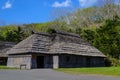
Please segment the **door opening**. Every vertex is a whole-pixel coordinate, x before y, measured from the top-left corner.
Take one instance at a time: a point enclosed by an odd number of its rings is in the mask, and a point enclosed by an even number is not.
[[[86,60],[86,67],[91,67],[91,61],[90,57],[87,57]]]
[[[44,56],[37,56],[37,68],[44,68]]]

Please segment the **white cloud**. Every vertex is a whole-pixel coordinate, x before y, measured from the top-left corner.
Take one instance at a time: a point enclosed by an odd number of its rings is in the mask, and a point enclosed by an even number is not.
[[[57,1],[53,3],[52,7],[69,7],[71,3],[71,0],[65,0],[67,1],[61,2],[61,3]]]
[[[2,6],[2,9],[7,9],[12,7],[12,3],[8,0],[5,4],[6,5]]]
[[[87,1],[88,0],[79,0],[80,7],[81,5],[82,7],[86,5]]]
[[[99,1],[100,0],[77,0],[79,1],[79,5],[82,7],[88,7],[94,5],[95,3]]]

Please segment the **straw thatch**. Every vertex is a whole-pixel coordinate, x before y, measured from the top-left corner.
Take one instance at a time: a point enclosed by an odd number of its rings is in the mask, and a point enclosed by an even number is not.
[[[61,31],[56,31],[54,30],[51,34],[43,33],[35,33],[27,38],[16,45],[10,50],[6,53],[11,54],[18,54],[31,53],[46,54],[71,54],[85,56],[91,56],[104,57],[106,56],[102,54],[99,50],[92,46],[88,43],[85,40],[81,39],[79,35],[65,32]]]
[[[11,49],[9,48],[11,48],[16,44],[14,42],[10,42],[0,41],[0,57],[7,57],[9,56],[5,53],[9,50]]]

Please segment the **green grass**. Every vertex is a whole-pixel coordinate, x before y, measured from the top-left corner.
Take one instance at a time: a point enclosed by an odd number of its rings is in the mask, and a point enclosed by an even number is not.
[[[16,68],[12,68],[5,66],[0,66],[0,69],[11,69],[9,70],[14,69],[18,69]]]
[[[60,71],[71,74],[94,74],[107,75],[116,76],[120,76],[120,67],[99,67],[97,68],[64,68],[56,69],[54,70]]]

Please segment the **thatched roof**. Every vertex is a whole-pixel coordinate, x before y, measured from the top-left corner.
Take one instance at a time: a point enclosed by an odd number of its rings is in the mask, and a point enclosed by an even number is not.
[[[92,46],[88,43],[85,40],[81,39],[79,35],[65,32],[61,31],[56,31],[54,30],[51,34],[43,33],[35,33],[27,38],[16,45],[10,50],[6,53],[11,54],[18,54],[31,53],[46,54],[71,54],[85,56],[93,56],[104,57],[106,56],[102,54],[99,50]]]
[[[14,42],[10,42],[0,41],[0,57],[5,57],[9,56],[5,53],[9,50],[11,49],[9,48],[11,48],[16,44]]]

